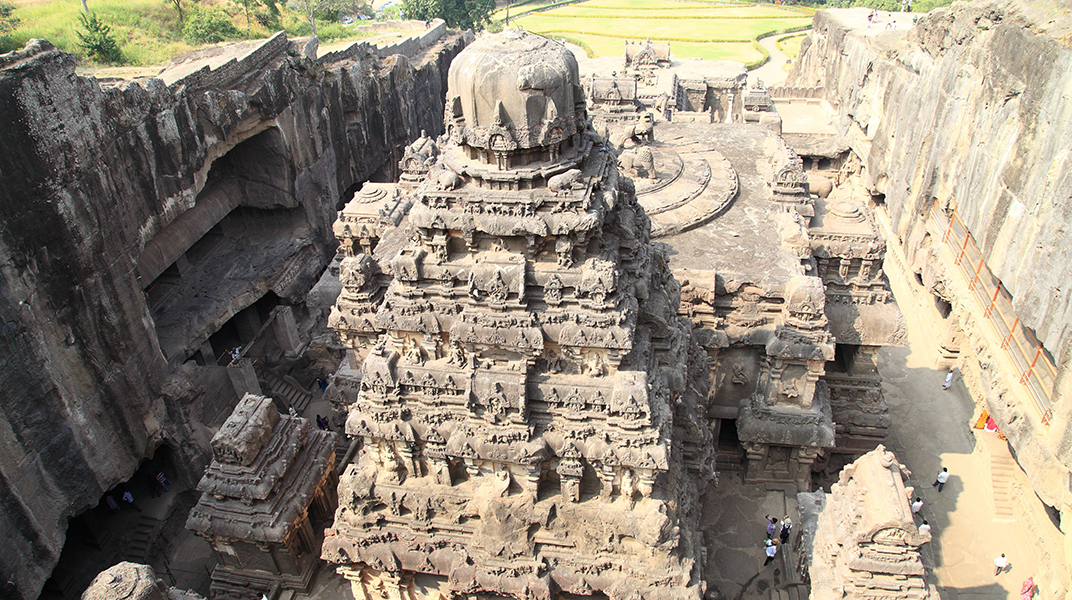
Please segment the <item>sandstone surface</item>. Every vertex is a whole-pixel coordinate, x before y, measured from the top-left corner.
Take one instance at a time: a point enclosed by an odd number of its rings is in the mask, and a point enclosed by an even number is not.
[[[440,132],[447,65],[466,42],[462,35],[450,34],[422,55],[381,58],[361,47],[316,63],[296,57],[287,39],[279,36],[217,69],[201,69],[170,84],[154,77],[113,85],[75,75],[75,57],[34,39],[24,50],[0,57],[0,124],[2,180],[0,187],[0,319],[3,323],[0,437],[4,450],[0,469],[0,529],[9,535],[0,552],[1,596],[35,599],[61,553],[68,518],[96,505],[103,493],[124,480],[163,443],[186,471],[176,474],[182,481],[195,482],[210,459],[207,431],[196,415],[201,391],[171,374],[224,322],[270,290],[284,302],[299,302],[335,251],[331,228],[338,200],[348,188],[380,172],[392,174],[403,146],[423,129]],[[226,274],[197,276],[170,310],[153,310],[145,290],[169,263],[224,217],[235,209],[282,215],[295,231],[263,273],[249,268],[254,255],[234,248]],[[234,294],[216,298],[206,293],[225,281]]]

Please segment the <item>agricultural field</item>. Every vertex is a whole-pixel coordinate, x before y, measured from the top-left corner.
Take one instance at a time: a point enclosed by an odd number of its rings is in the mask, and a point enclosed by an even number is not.
[[[700,58],[720,60],[735,60],[753,64],[765,59],[765,52],[752,41],[770,34],[800,30],[810,25],[813,11],[796,7],[752,3],[660,0],[590,0],[537,12],[523,12],[550,4],[544,0],[517,5],[512,12],[511,26],[546,35],[579,42],[594,57],[622,55],[625,41],[635,41],[649,38],[653,41],[671,43],[671,53],[680,58]],[[505,15],[500,10],[495,16],[499,18]]]

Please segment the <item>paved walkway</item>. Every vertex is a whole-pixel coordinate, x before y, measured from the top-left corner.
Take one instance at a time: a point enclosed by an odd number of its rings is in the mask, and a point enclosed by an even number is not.
[[[770,55],[770,60],[758,68],[749,72],[749,84],[754,86],[757,78],[763,82],[766,87],[781,85],[787,77],[789,57],[777,48],[777,39],[787,34],[776,34],[758,39],[760,44]]]
[[[879,356],[885,398],[890,408],[892,425],[886,444],[914,474],[905,484],[913,487],[924,502],[921,516],[932,525],[933,542],[923,547],[923,557],[931,580],[943,600],[976,599],[1004,599],[1018,597],[1021,584],[1029,575],[1035,577],[1022,526],[1017,526],[1007,506],[995,505],[995,484],[999,477],[1026,478],[1020,470],[1006,467],[1013,463],[1007,444],[994,433],[970,428],[977,417],[976,407],[956,372],[952,388],[942,390],[946,370],[917,311],[903,275],[898,275],[892,261],[886,260],[892,286],[908,322],[909,344],[906,348],[884,348]],[[940,468],[948,467],[951,477],[940,494],[931,484]],[[1005,552],[1011,567],[995,577],[993,559]]]

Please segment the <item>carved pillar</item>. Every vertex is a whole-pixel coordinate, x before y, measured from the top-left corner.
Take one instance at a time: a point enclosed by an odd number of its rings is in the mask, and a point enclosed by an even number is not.
[[[762,477],[763,462],[766,456],[768,445],[754,442],[742,442],[746,453],[745,476],[745,481],[754,481]]]
[[[445,452],[445,448],[440,444],[426,444],[424,451],[424,456],[428,464],[430,474],[436,484],[450,486],[452,483],[449,468],[449,461],[446,457]]]
[[[276,314],[273,324],[273,328],[277,342],[284,351],[288,357],[294,357],[298,355],[302,347],[302,342],[296,324],[292,307],[288,306],[280,306]]]
[[[525,491],[536,495],[538,492],[539,481],[541,472],[541,465],[538,463],[524,466],[524,475],[521,481]]]
[[[579,459],[575,458],[562,458],[556,470],[559,475],[561,492],[564,498],[571,502],[578,502],[580,499],[580,483],[583,472],[583,465]]]
[[[641,495],[646,498],[651,496],[654,487],[655,479],[655,471],[648,469],[638,469],[638,483],[637,488]]]
[[[606,501],[610,499],[613,493],[615,474],[614,466],[604,463],[603,463],[598,471],[602,485],[600,496],[602,500]]]
[[[795,479],[798,491],[810,492],[811,472],[811,466],[815,461],[821,449],[810,447],[803,447],[798,450],[797,458],[797,471]]]
[[[217,366],[216,356],[213,349],[210,341],[206,340],[200,347],[200,352],[206,366]]]
[[[228,376],[238,398],[242,398],[246,394],[262,395],[261,390],[253,364],[248,360],[244,358],[238,361],[234,361],[229,364],[227,370]]]

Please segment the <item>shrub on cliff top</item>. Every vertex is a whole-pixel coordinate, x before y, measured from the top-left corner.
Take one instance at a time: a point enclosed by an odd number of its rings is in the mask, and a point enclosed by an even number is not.
[[[4,2],[0,2],[0,53],[5,53],[17,49],[17,43],[12,39],[10,35],[19,24],[20,19],[12,14],[15,9],[14,5]]]
[[[182,32],[183,37],[189,42],[199,44],[220,42],[231,39],[236,39],[242,37],[242,33],[232,22],[229,15],[220,9],[200,9],[188,14],[183,25]]]
[[[84,31],[76,31],[79,41],[79,45],[85,50],[88,57],[93,58],[105,63],[118,64],[122,62],[123,58],[117,43],[111,35],[110,27],[97,17],[96,13],[80,13],[78,17]]]

